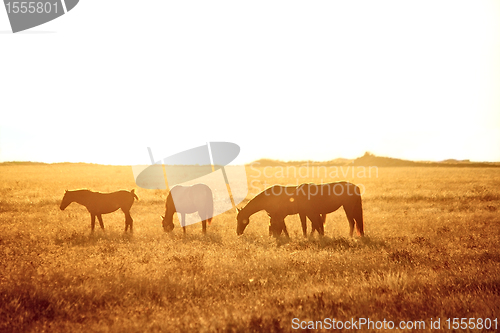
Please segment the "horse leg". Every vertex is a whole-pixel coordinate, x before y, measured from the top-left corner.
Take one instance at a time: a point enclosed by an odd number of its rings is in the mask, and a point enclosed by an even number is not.
[[[278,229],[277,223],[272,221],[274,220],[268,212],[269,219],[270,217],[269,226],[269,237],[273,236],[278,237],[280,234],[281,236],[281,231],[282,227],[279,231],[279,234],[277,234],[278,232],[277,227]]]
[[[124,211],[125,217],[125,231],[126,233],[128,229],[130,226],[130,231],[132,234],[133,230],[133,220],[129,212],[130,211]]]
[[[316,231],[321,235],[324,235],[324,226],[326,219],[326,214],[321,214],[319,215],[320,219],[320,222],[312,222],[314,221],[310,219],[312,224],[311,236],[313,236],[315,230]]]
[[[269,227],[269,236],[273,235],[276,239],[280,236],[282,232],[284,232],[286,237],[289,238],[289,236],[284,219],[285,218],[271,218],[270,224]]]
[[[95,221],[96,215],[91,213],[91,232],[94,232],[95,225]]]
[[[353,233],[355,224],[355,222],[353,218],[353,217],[348,215],[347,217],[349,222],[350,228],[350,237],[353,237]]]
[[[284,219],[283,218],[283,223],[282,228],[284,233],[287,238],[290,238],[288,233]]]
[[[350,237],[353,237],[353,232],[355,224],[354,218],[353,218],[352,214],[350,214],[346,212],[346,215],[349,223],[350,229]]]
[[[202,223],[202,231],[204,235],[206,234],[206,230],[207,220],[203,220]]]
[[[312,219],[308,218],[311,220],[311,231],[310,236],[312,237],[315,231],[317,230],[319,235],[319,229],[317,229],[315,224]]]
[[[319,235],[320,233],[320,229],[318,227],[316,222],[312,220],[309,216],[309,220],[311,221],[311,231],[310,235],[311,237],[313,236],[315,231],[317,231]]]
[[[186,233],[185,220],[185,214],[183,213],[181,213],[181,224],[183,228],[183,232],[185,236]]]
[[[316,231],[317,230],[320,236],[324,236],[324,229],[323,220],[321,216],[321,215],[317,214],[319,215],[308,216],[312,223],[313,232],[315,228]]]
[[[206,232],[207,220],[209,219],[209,215],[206,212],[202,211],[198,211],[198,216],[199,214],[200,219],[202,219],[202,232],[205,236]]]
[[[355,205],[353,209],[353,214],[356,224],[356,228],[359,236],[363,237],[364,235],[364,225],[362,207],[361,198],[359,198],[359,200]]]
[[[326,222],[326,218],[327,214],[320,214],[321,221],[320,225],[321,223],[321,228],[323,231],[323,235],[324,233],[324,226]]]
[[[102,215],[101,214],[97,214],[97,216],[101,229],[104,230],[104,226],[102,218]]]
[[[299,214],[301,221],[302,228],[303,234],[304,237],[307,238],[307,219],[306,215],[302,214]],[[314,232],[314,229],[313,230]]]
[[[353,209],[349,207],[349,208],[344,205],[344,210],[349,223],[350,229],[350,237],[353,237],[353,234],[355,223],[354,217],[352,212],[353,210]]]

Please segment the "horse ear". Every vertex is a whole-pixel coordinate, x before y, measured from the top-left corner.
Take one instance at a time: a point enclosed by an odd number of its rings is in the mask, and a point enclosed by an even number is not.
[[[66,189],[65,192],[66,193],[69,191]]]
[[[242,210],[240,208],[236,207],[237,213],[238,213]]]

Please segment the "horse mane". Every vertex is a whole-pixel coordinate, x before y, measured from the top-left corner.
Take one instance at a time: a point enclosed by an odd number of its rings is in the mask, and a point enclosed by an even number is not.
[[[66,190],[66,192],[84,192],[99,193],[103,194],[108,193],[115,193],[113,192],[106,192],[94,191],[87,188],[79,188],[81,189],[70,190]],[[133,189],[129,191],[135,199],[139,201],[139,197],[135,194],[135,189]],[[124,191],[126,191],[125,189]],[[116,192],[118,192],[117,190]]]
[[[87,188],[79,188],[81,189],[67,190],[65,191],[68,192],[80,192],[84,191],[93,192],[95,192]]]

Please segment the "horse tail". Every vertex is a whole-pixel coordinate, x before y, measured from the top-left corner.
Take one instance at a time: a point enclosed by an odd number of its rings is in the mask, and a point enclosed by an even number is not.
[[[211,225],[213,216],[214,207],[213,198],[211,198],[211,201],[209,207],[209,212],[208,210],[209,216],[210,216],[208,220],[208,224]]]
[[[214,211],[214,203],[212,191],[208,188],[209,195],[208,196],[207,201],[209,201],[207,212],[207,213],[209,217],[207,220],[208,220],[208,224],[211,225]]]
[[[358,236],[364,236],[364,223],[363,219],[362,202],[361,195],[356,195],[356,196],[354,208],[354,217],[356,224],[356,229]]]
[[[129,192],[132,194],[133,198],[136,198],[134,199],[139,200],[138,196],[135,194],[135,189],[133,189]]]

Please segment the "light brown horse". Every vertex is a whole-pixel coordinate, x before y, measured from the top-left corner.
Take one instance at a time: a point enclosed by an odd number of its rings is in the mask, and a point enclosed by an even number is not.
[[[203,234],[206,234],[207,222],[210,224],[212,220],[214,210],[213,195],[212,190],[206,184],[195,184],[190,186],[184,186],[178,185],[173,187],[167,197],[166,204],[165,216],[162,216],[162,224],[165,232],[169,232],[174,229],[173,216],[175,212],[179,212],[181,215],[181,224],[184,234],[186,233],[186,228],[185,215],[197,212],[202,220],[202,230]]]
[[[79,190],[66,190],[65,194],[60,205],[60,209],[63,210],[72,202],[76,202],[86,207],[91,215],[91,231],[94,231],[96,217],[98,218],[100,226],[104,231],[104,226],[101,214],[107,214],[115,211],[121,209],[125,215],[125,233],[130,227],[130,232],[133,232],[133,220],[130,214],[130,209],[133,204],[135,199],[139,200],[133,188],[131,191],[122,190],[110,193],[104,193],[91,191],[87,189],[81,189]]]

